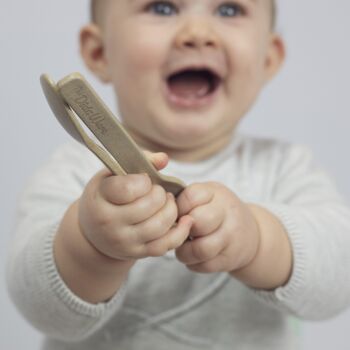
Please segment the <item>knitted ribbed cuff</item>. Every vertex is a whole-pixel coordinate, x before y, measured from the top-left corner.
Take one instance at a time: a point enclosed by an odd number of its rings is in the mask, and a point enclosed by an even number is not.
[[[80,298],[71,291],[62,279],[57,269],[53,252],[53,241],[59,225],[59,222],[50,228],[49,232],[46,232],[44,251],[42,264],[44,264],[47,278],[54,294],[72,311],[79,314],[95,318],[100,318],[106,314],[110,314],[116,311],[123,301],[126,293],[126,285],[125,283],[120,287],[118,291],[108,302],[96,304],[92,304],[85,301]]]
[[[293,260],[293,267],[291,276],[287,284],[272,291],[269,291],[253,289],[257,296],[269,304],[275,306],[288,312],[295,312],[293,305],[298,303],[298,299],[305,289],[306,279],[307,256],[305,248],[305,238],[300,231],[296,222],[294,219],[293,209],[283,205],[265,204],[258,204],[266,209],[277,217],[281,222],[285,228],[292,246]]]

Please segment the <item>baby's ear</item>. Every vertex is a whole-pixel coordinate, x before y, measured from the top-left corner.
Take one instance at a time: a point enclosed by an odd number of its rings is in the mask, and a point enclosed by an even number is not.
[[[80,49],[81,55],[85,63],[90,70],[103,82],[109,82],[110,80],[108,70],[108,66],[105,54],[104,46],[101,29],[97,25],[93,24],[88,24],[81,29],[80,34]]]
[[[272,32],[270,40],[268,44],[267,54],[265,62],[265,77],[266,81],[272,79],[277,73],[281,67],[284,62],[286,53],[285,49],[285,45],[283,40],[280,35]]]

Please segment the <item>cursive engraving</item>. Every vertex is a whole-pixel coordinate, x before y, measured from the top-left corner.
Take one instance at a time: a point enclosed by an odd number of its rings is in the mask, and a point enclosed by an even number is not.
[[[73,88],[74,95],[75,93],[74,101],[81,110],[94,125],[103,135],[107,134],[108,130],[106,126],[104,125],[105,119],[104,115],[99,111],[95,109],[93,104],[90,103],[90,100],[88,95],[84,92],[84,88],[80,86]]]

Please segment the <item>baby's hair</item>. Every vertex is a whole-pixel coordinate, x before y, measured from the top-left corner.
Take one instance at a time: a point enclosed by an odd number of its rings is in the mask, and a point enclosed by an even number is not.
[[[97,16],[98,10],[98,3],[105,1],[106,0],[89,0],[91,1],[90,6],[90,16],[91,20],[93,23],[97,23],[97,22],[98,14]],[[270,1],[271,5],[271,20],[272,28],[274,28],[275,27],[276,17],[277,16],[276,11],[277,13],[276,6],[276,0],[272,0]]]
[[[90,3],[90,20],[94,23],[98,22],[97,21],[97,4],[99,0],[91,0]]]

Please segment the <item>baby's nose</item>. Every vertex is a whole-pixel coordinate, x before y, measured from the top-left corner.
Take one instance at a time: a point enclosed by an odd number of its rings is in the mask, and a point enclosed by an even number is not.
[[[220,46],[220,40],[218,35],[215,31],[212,24],[207,20],[193,17],[188,19],[182,24],[180,28],[176,34],[175,41],[175,45],[178,49],[189,48],[195,48],[199,49],[204,47],[208,47],[217,48]]]

